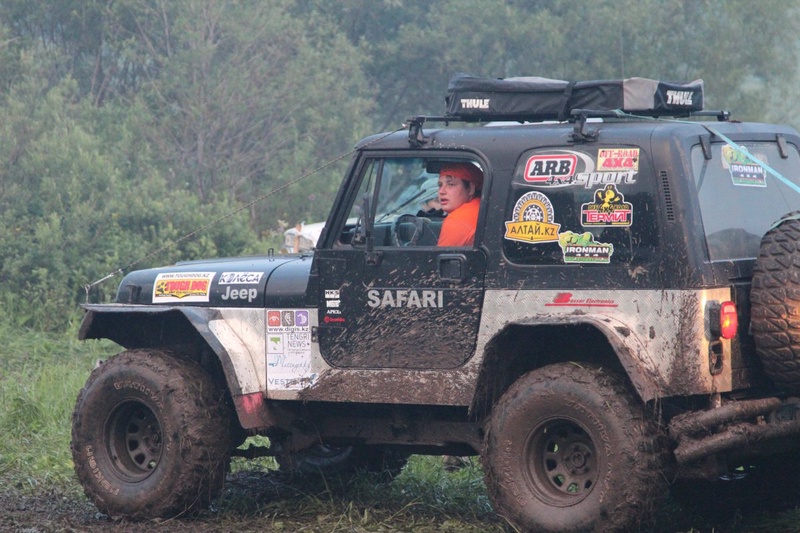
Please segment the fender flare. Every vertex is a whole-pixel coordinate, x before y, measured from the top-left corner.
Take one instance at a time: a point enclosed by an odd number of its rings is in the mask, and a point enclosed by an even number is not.
[[[218,310],[210,308],[175,306],[159,306],[112,304],[86,304],[81,306],[86,312],[78,333],[79,340],[96,339],[109,339],[128,349],[164,347],[166,334],[166,344],[169,345],[170,334],[179,334],[188,327],[199,335],[216,355],[221,365],[229,391],[233,398],[245,394],[237,377],[237,368],[229,352],[209,327],[210,322],[221,318]],[[153,324],[173,326],[175,330],[170,332],[170,327],[153,328]],[[159,337],[154,339],[153,331]],[[252,372],[257,372],[253,367]]]
[[[475,412],[485,399],[482,383],[486,383],[488,374],[496,358],[502,358],[502,353],[495,356],[486,356],[491,350],[492,345],[510,326],[528,326],[532,327],[551,326],[567,326],[588,325],[594,328],[604,336],[614,351],[631,384],[642,401],[646,402],[662,396],[666,385],[654,361],[641,340],[631,331],[630,327],[609,316],[581,314],[582,315],[552,315],[520,320],[508,323],[494,334],[486,344],[477,382],[469,411]]]

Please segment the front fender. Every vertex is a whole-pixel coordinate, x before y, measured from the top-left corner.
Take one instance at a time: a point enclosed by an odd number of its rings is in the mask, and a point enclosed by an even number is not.
[[[265,391],[265,331],[263,310],[236,308],[209,308],[178,306],[162,306],[115,304],[88,304],[83,306],[86,312],[78,334],[78,339],[109,339],[128,349],[139,348],[165,348],[186,352],[197,351],[200,342],[205,343],[216,355],[221,364],[230,393],[233,397]]]

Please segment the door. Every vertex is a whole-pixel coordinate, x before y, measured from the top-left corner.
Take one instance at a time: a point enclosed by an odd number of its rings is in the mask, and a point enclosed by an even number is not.
[[[439,247],[435,244],[444,217],[434,207],[438,185],[437,158],[403,157],[389,155],[364,158],[355,170],[357,174],[346,220],[333,221],[336,237],[328,240],[332,244],[316,252],[320,289],[318,338],[322,355],[333,366],[349,368],[455,368],[470,358],[474,351],[480,318],[486,257],[478,247]]]

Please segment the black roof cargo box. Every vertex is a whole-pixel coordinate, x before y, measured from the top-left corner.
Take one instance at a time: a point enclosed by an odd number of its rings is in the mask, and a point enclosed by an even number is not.
[[[611,111],[618,110],[652,116],[669,115],[683,115],[703,109],[703,80],[697,80],[687,83],[666,82],[642,78],[572,82],[535,77],[526,77],[499,79],[474,77],[464,74],[456,74],[448,84],[447,115],[467,120],[517,120],[521,121],[566,120],[574,109],[584,109],[598,111]]]

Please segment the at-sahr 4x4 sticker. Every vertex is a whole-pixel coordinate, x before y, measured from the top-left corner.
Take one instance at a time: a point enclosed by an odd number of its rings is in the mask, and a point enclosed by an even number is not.
[[[561,224],[553,223],[554,213],[553,207],[548,197],[537,191],[529,191],[522,195],[516,202],[512,215],[513,220],[505,222],[506,229],[505,238],[510,240],[531,243],[558,242],[558,234]]]
[[[607,149],[598,149],[597,171],[634,171],[638,172],[639,156],[639,148],[611,148]]]
[[[632,204],[624,201],[624,196],[619,192],[614,184],[608,184],[602,189],[595,190],[594,195],[594,201],[582,204],[581,213],[581,225],[586,227],[609,226],[630,226],[632,223],[633,213]]]

